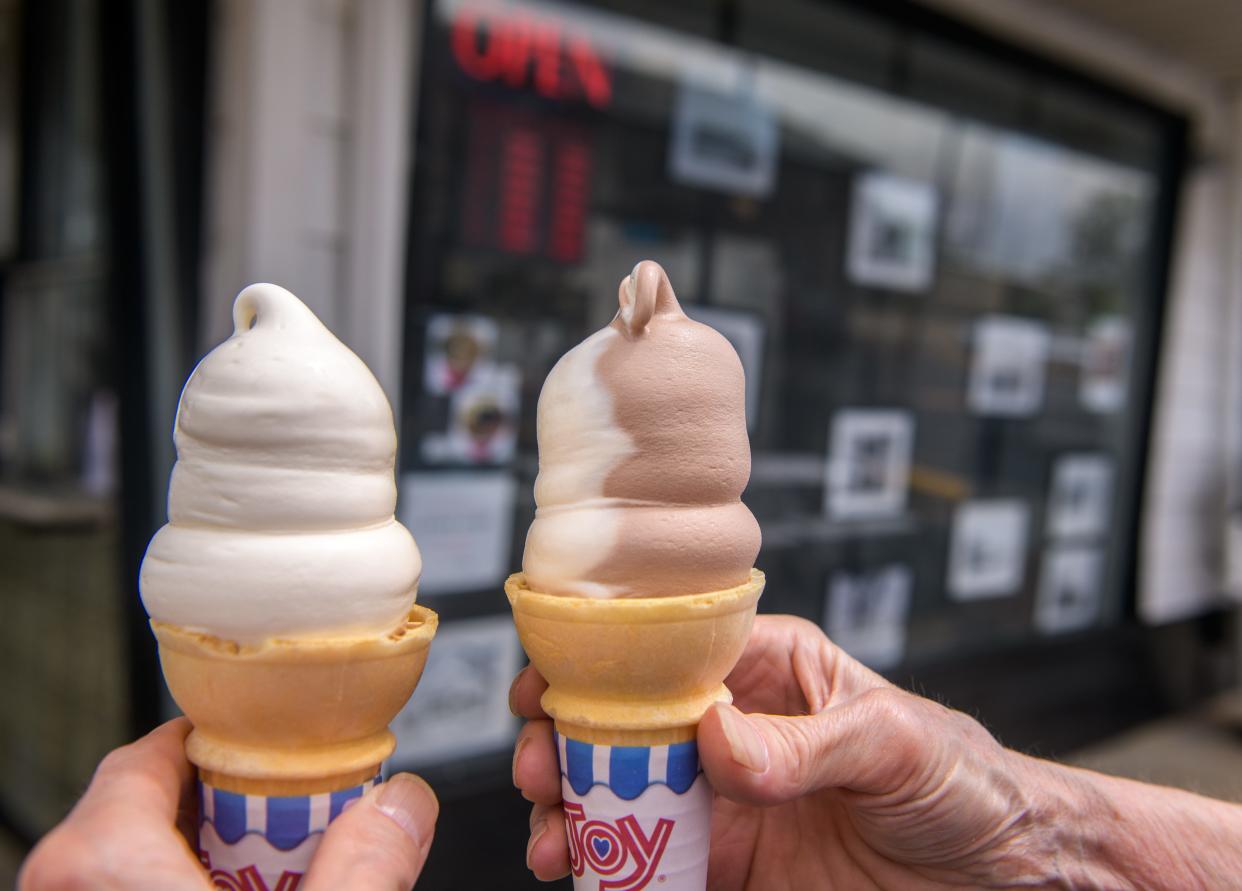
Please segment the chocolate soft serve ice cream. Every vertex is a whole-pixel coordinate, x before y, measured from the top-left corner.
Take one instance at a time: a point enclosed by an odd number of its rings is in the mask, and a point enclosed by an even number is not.
[[[391,408],[380,385],[363,362],[343,344],[289,291],[269,283],[245,288],[233,305],[235,333],[201,360],[182,391],[174,432],[178,458],[169,481],[168,522],[152,539],[142,565],[140,584],[144,605],[155,621],[245,644],[260,644],[265,640],[380,636],[402,625],[415,600],[422,559],[412,536],[394,517],[396,440]]]
[[[760,546],[759,526],[740,498],[749,478],[750,454],[745,418],[743,369],[735,351],[722,334],[685,316],[662,267],[645,260],[619,285],[620,310],[612,323],[567,353],[549,373],[538,402],[539,472],[535,487],[537,513],[527,537],[523,566],[529,588],[550,594],[602,598],[671,596],[727,589],[747,582]]]

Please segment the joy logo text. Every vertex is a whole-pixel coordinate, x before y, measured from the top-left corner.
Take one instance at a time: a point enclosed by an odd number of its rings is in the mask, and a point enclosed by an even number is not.
[[[650,836],[645,834],[634,815],[623,816],[614,824],[599,820],[587,820],[582,804],[566,801],[564,807],[567,824],[571,870],[580,878],[588,867],[601,877],[598,891],[639,891],[648,887],[656,875],[675,824],[674,820],[661,817]]]

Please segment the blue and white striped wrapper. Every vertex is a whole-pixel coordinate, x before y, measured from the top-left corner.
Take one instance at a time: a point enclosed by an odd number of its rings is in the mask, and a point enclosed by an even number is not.
[[[702,891],[706,886],[712,792],[701,769],[695,741],[653,746],[613,746],[592,744],[556,734],[570,858],[576,891],[639,891],[648,887],[667,891]]]
[[[244,794],[222,790],[199,781],[199,855],[215,887],[240,891],[295,891],[329,823],[342,813],[348,802],[359,798],[381,780],[377,777],[362,784],[338,791],[311,795],[271,796]]]

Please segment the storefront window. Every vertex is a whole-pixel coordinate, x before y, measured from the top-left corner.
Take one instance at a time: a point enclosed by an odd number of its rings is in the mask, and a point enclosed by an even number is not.
[[[548,1],[491,6],[440,0],[428,15],[413,195],[410,298],[407,315],[402,510],[429,557],[424,596],[450,620],[496,613],[502,575],[520,562],[536,466],[534,412],[540,384],[556,358],[613,314],[617,282],[643,257],[662,262],[689,314],[718,328],[734,343],[746,369],[754,473],[745,497],[764,529],[765,609],[806,615],[857,656],[886,670],[1110,626],[1126,612],[1153,338],[1162,286],[1153,266],[1168,123],[1159,115],[1014,62],[922,34],[911,36],[853,4],[742,3],[688,26],[654,7],[636,11]]]

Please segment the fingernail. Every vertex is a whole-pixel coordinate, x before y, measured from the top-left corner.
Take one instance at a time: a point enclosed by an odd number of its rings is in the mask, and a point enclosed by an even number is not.
[[[439,808],[438,802],[429,785],[418,776],[399,772],[380,786],[375,802],[376,807],[399,825],[420,848],[429,840]]]
[[[524,749],[531,741],[531,737],[522,737],[517,743],[512,761],[512,781],[515,788],[520,788],[517,777],[518,761]]]
[[[531,858],[534,847],[538,841],[548,829],[548,823],[546,818],[538,821],[531,829],[531,836],[527,846],[525,859],[528,870],[533,870],[531,863]]]
[[[513,716],[519,717],[515,702],[516,692],[517,687],[527,668],[523,668],[518,673],[511,684],[508,696],[508,708]]]
[[[766,772],[769,763],[767,747],[762,737],[738,711],[728,707],[719,707],[717,711],[733,760],[745,769],[757,773]]]

